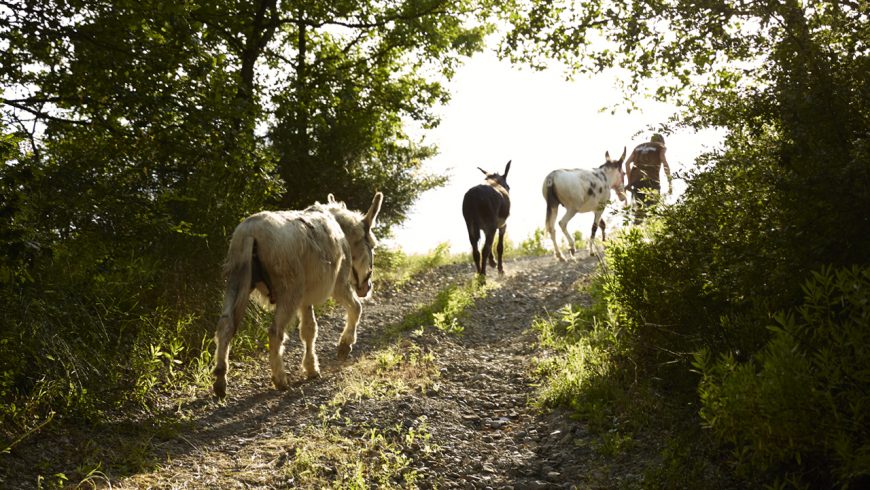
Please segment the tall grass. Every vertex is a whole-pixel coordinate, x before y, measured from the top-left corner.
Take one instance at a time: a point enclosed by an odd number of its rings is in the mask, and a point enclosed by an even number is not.
[[[607,424],[617,412],[629,410],[637,402],[632,391],[626,389],[635,383],[633,370],[624,368],[631,366],[621,342],[622,331],[601,312],[573,305],[566,305],[553,316],[534,320],[532,327],[537,333],[541,344],[551,355],[538,360],[536,371],[544,379],[537,398],[539,405],[546,407],[565,407],[582,417],[597,430],[603,433],[610,428]]]
[[[387,328],[384,333],[389,339],[404,332],[432,327],[453,335],[461,335],[465,330],[464,320],[468,308],[472,306],[476,301],[484,297],[491,291],[499,286],[495,283],[488,283],[482,278],[476,276],[460,284],[452,284],[439,291],[432,302],[421,306],[415,311],[405,316],[402,321]]]
[[[450,242],[441,242],[426,254],[409,254],[400,249],[391,249],[383,248],[377,250],[375,275],[376,279],[398,285],[402,285],[417,274],[442,266],[470,261],[470,255],[470,245],[462,243],[461,253],[452,253]],[[547,255],[552,252],[548,244],[549,240],[543,229],[537,228],[530,235],[518,242],[514,241],[510,233],[506,233],[504,240],[504,258],[509,259],[523,257],[530,257]],[[585,240],[578,230],[573,236],[579,247],[584,246]],[[495,254],[497,239],[493,246],[493,253]],[[482,246],[482,238],[478,246]]]
[[[373,274],[375,281],[383,281],[400,287],[413,277],[423,272],[445,265],[462,262],[465,258],[462,254],[451,254],[449,242],[441,242],[427,254],[407,254],[401,249],[393,249],[379,248],[376,253],[376,266]]]
[[[533,320],[532,327],[545,354],[536,361],[536,374],[542,379],[535,403],[545,409],[565,408],[597,437],[593,448],[602,458],[632,460],[641,467],[638,471],[644,475],[643,487],[648,488],[707,488],[724,485],[724,477],[715,460],[721,456],[714,448],[709,435],[701,432],[698,416],[686,415],[686,398],[665,395],[658,380],[646,376],[636,358],[630,329],[624,328],[625,316],[606,301],[608,275],[600,271],[577,297],[580,303],[580,294],[590,294],[593,300],[590,306],[566,305],[554,314]],[[653,463],[643,468],[645,462]]]

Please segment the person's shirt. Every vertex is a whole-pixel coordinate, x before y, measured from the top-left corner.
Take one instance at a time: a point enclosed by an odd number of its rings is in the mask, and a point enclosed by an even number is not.
[[[659,174],[666,149],[665,145],[655,142],[647,142],[639,145],[633,150],[630,160],[634,165],[629,176],[629,182],[634,183],[643,178],[659,183]]]

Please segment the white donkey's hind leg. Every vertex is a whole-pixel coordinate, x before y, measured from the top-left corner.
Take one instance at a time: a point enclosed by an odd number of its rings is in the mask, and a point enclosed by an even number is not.
[[[302,366],[305,371],[308,378],[314,378],[320,376],[319,364],[315,349],[316,338],[317,334],[317,325],[314,313],[313,306],[305,306],[300,309],[300,337],[304,345],[305,350],[303,355]]]
[[[338,344],[338,359],[343,361],[348,357],[356,341],[356,330],[362,311],[362,306],[360,302],[349,288],[340,288],[336,293],[334,297],[339,303],[345,307],[347,313],[346,320],[346,324]]]
[[[569,248],[572,256],[575,255],[576,251],[574,242],[574,238],[570,235],[568,231],[567,226],[570,221],[577,213],[577,211],[572,209],[568,209],[563,217],[559,222],[560,227],[569,244]]]
[[[287,389],[289,385],[287,375],[283,365],[283,357],[285,334],[285,329],[296,312],[295,305],[279,304],[276,309],[274,318],[269,330],[270,362],[273,383],[277,389],[283,390]]]
[[[551,210],[549,208],[546,217],[545,227],[551,239],[553,245],[555,256],[561,261],[565,260],[560,251],[558,246],[558,242],[556,234],[555,224],[558,211],[558,207]]]

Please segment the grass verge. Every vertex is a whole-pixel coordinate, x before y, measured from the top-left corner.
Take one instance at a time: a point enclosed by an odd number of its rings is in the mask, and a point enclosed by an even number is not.
[[[405,332],[411,331],[421,334],[426,327],[433,327],[452,335],[461,335],[465,329],[463,321],[466,310],[478,300],[483,298],[493,290],[500,286],[496,283],[487,281],[478,275],[463,283],[448,286],[439,292],[431,303],[421,306],[415,311],[404,317],[402,321],[386,328],[385,332],[386,338],[395,338]]]
[[[631,357],[628,334],[610,314],[600,299],[600,281],[593,280],[589,290],[581,291],[598,299],[591,307],[567,305],[550,317],[536,319],[532,325],[546,354],[537,360],[536,371],[542,380],[536,402],[543,409],[563,408],[568,410],[598,438],[592,448],[603,458],[616,463],[609,471],[626,464],[643,477],[630,485],[640,488],[727,488],[730,477],[720,463],[721,457],[709,435],[703,431],[698,414],[698,402],[694,397],[678,396],[661,389],[658,380],[644,377]]]

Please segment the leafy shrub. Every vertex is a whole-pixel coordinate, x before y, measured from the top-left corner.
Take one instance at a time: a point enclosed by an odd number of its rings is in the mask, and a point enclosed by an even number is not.
[[[735,448],[741,477],[782,485],[862,485],[866,466],[866,423],[854,410],[867,408],[859,393],[869,385],[855,352],[842,358],[853,365],[847,369],[838,363],[821,368],[836,336],[829,331],[820,339],[768,329],[774,311],[797,311],[808,291],[800,285],[825,263],[840,267],[866,263],[866,256],[855,252],[870,247],[867,218],[857,209],[867,209],[866,186],[849,185],[849,205],[838,207],[832,202],[844,173],[864,182],[868,171],[860,160],[865,143],[857,139],[852,148],[855,154],[834,158],[789,152],[790,166],[784,166],[782,149],[790,145],[773,125],[751,132],[734,131],[724,151],[703,156],[691,176],[686,193],[676,205],[656,208],[643,227],[632,227],[609,244],[602,296],[624,333],[619,342],[637,366],[639,377],[682,398],[698,392],[699,370],[703,375],[704,414],[719,440]],[[669,462],[674,469],[651,477],[673,482],[683,466],[691,474],[692,460],[672,451]],[[819,373],[828,368],[857,376],[852,387],[819,380]],[[804,301],[820,317],[841,311],[836,300]],[[779,330],[801,330],[789,324],[810,325],[809,319],[779,317]],[[866,343],[855,322],[847,331],[856,345]],[[685,419],[698,415],[690,412],[698,403],[689,399]],[[843,151],[843,147],[819,146],[820,151]],[[704,368],[692,367],[698,351]],[[817,278],[810,288],[815,291],[824,283]]]
[[[804,285],[804,303],[788,313],[776,315],[776,325],[770,328],[773,334],[769,342],[750,362],[739,362],[730,354],[714,357],[704,350],[697,356],[696,367],[704,374],[699,389],[703,407],[701,413],[706,423],[719,439],[732,445],[739,469],[748,475],[765,474],[792,485],[856,487],[870,483],[870,319],[870,268],[824,268]]]
[[[540,228],[536,228],[526,239],[520,242],[518,249],[518,253],[525,256],[540,256],[547,255],[549,252],[545,245],[546,235],[544,230]]]
[[[450,242],[442,242],[427,254],[407,254],[399,248],[394,249],[386,248],[377,248],[374,274],[376,279],[400,285],[419,273],[460,260],[460,256],[450,254]]]
[[[791,196],[783,190],[783,173],[769,148],[777,143],[777,133],[769,132],[750,136],[735,134],[727,151],[704,156],[691,176],[686,193],[676,205],[657,208],[643,227],[633,227],[611,242],[607,252],[608,275],[605,286],[605,299],[620,315],[636,349],[636,357],[644,369],[654,371],[665,380],[693,390],[695,379],[688,375],[693,352],[705,347],[715,354],[730,352],[739,360],[745,360],[765,344],[771,333],[761,327],[772,312],[789,308],[800,301],[800,282],[825,260],[848,261],[848,257],[839,255],[833,246],[818,250],[819,242],[808,239],[816,234],[794,224]]]

